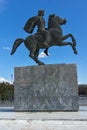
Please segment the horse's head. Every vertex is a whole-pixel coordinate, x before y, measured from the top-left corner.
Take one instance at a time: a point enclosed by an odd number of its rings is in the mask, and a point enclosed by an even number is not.
[[[48,29],[51,28],[56,28],[60,25],[66,24],[66,19],[64,18],[59,18],[61,17],[54,15],[56,14],[52,14],[49,16],[48,25]]]
[[[61,25],[66,24],[66,22],[67,22],[65,18],[62,18],[58,16],[55,16],[56,21]]]

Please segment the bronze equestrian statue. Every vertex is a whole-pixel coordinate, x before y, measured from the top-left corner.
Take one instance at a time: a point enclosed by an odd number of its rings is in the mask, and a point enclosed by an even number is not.
[[[66,20],[65,18],[61,18],[58,16],[57,16],[54,14],[49,15],[48,22],[48,27],[46,30],[45,26],[45,22],[42,16],[44,15],[44,14],[43,10],[39,10],[38,15],[39,16],[35,16],[29,19],[26,24],[24,28],[25,31],[29,33],[32,33],[36,25],[38,28],[38,29],[37,33],[34,34],[29,36],[26,38],[25,39],[21,38],[16,39],[13,45],[12,52],[11,50],[11,55],[13,55],[20,44],[23,43],[30,52],[29,56],[37,63],[39,64],[37,65],[44,65],[44,63],[39,60],[38,61],[39,50],[41,49],[45,49],[44,53],[45,52],[48,56],[48,48],[52,46],[63,46],[70,45],[72,48],[75,54],[77,54],[76,45],[76,41],[73,35],[71,34],[70,33],[64,36],[63,37],[63,33],[62,30],[61,25],[66,24]],[[67,42],[63,41],[65,40],[70,37],[72,41],[71,42]]]

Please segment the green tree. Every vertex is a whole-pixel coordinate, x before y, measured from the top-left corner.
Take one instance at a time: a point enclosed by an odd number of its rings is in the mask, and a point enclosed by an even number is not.
[[[4,83],[0,83],[0,99],[3,100],[13,100],[14,96],[14,86],[11,84],[7,82],[2,82]]]

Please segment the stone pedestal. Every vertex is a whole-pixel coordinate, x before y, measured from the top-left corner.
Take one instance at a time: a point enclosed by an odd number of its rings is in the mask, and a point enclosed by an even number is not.
[[[14,107],[15,111],[78,111],[79,107],[78,102],[78,91],[77,78],[77,74],[76,65],[74,64],[55,64],[53,65],[49,65],[35,66],[21,67],[17,67],[15,68],[14,79]]]

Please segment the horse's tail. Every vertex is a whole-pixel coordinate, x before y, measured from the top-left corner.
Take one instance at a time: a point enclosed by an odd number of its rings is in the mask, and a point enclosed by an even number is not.
[[[23,42],[24,42],[24,39],[20,38],[16,39],[14,43],[12,49],[11,54],[12,56],[15,52],[18,46]]]

